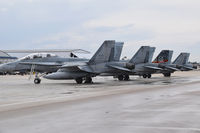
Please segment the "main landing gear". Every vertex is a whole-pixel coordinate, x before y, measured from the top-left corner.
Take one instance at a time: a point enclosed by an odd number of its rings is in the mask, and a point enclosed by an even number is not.
[[[164,77],[171,77],[171,73],[163,73]]]
[[[118,75],[118,80],[120,81],[124,81],[122,80],[127,81],[130,79],[129,75]]]
[[[92,80],[92,78],[91,77],[87,77],[85,78],[76,78],[75,80],[77,84],[82,84],[84,80],[84,83],[88,84],[93,83]]]
[[[76,78],[75,80],[77,84],[82,84],[83,80],[83,78]]]
[[[151,74],[143,74],[143,76],[142,74],[143,78],[151,78]]]
[[[85,83],[92,83],[92,78],[90,77],[86,77],[84,84]]]

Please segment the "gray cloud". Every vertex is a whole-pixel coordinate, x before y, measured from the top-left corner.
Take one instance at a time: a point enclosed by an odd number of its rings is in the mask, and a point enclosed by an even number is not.
[[[113,0],[56,0],[58,1],[50,0],[8,0],[10,1],[0,0],[0,45],[2,49],[7,49],[42,48],[82,48],[94,52],[99,45],[106,39],[113,39],[121,41],[125,41],[125,45],[123,54],[131,57],[136,50],[142,45],[151,45],[157,47],[156,54],[162,49],[174,49],[176,56],[179,52],[186,51],[192,52],[195,56],[191,55],[191,60],[200,60],[200,55],[197,51],[198,47],[200,30],[200,17],[199,10],[200,2],[197,0],[170,0],[166,1],[154,0],[142,0],[138,1],[134,0],[116,0],[114,3]]]

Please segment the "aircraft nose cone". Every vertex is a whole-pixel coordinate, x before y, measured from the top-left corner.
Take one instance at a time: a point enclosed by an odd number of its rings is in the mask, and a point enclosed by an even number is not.
[[[15,71],[15,64],[11,63],[6,63],[8,64],[1,64],[0,67],[0,72],[10,72]]]
[[[6,70],[6,66],[3,64],[1,64],[0,67],[0,72],[5,72]]]

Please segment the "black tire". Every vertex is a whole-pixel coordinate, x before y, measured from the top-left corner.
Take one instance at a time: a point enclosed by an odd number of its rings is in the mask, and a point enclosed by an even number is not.
[[[75,80],[77,84],[82,84],[83,80],[82,78],[78,78],[76,79]]]
[[[147,75],[145,74],[144,73],[143,78],[147,78]]]
[[[124,80],[127,81],[130,79],[129,75],[124,75]]]
[[[118,75],[118,80],[121,81],[123,80],[123,75]]]
[[[148,78],[152,78],[150,77],[153,75],[149,74],[147,76]]]
[[[164,75],[163,73],[164,77],[171,77],[171,73],[164,73]]]
[[[35,78],[34,81],[35,84],[40,84],[41,83],[41,79],[37,78]]]
[[[90,77],[86,77],[85,83],[92,83],[92,78]]]

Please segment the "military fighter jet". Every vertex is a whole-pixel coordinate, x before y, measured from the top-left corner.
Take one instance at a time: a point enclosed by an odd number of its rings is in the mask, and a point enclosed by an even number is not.
[[[177,69],[175,65],[171,63],[172,55],[173,55],[173,51],[171,50],[162,50],[152,63],[158,64],[158,68],[159,67],[163,69],[160,71],[158,71],[158,73],[162,73],[165,77],[169,77],[172,75],[170,74],[176,71],[179,71],[179,69]]]
[[[180,69],[182,71],[188,71],[192,70],[197,69],[197,66],[195,66],[191,64],[188,62],[190,54],[191,53],[180,53],[180,54],[175,60],[173,63],[177,69]]]
[[[76,62],[68,63],[60,67],[60,68],[57,72],[49,74],[44,76],[44,78],[57,80],[66,79],[75,79],[75,81],[79,84],[81,84],[84,80],[86,84],[87,83],[92,83],[92,77],[94,77],[102,73],[109,71],[110,67],[108,66],[108,62],[111,60],[118,60],[119,56],[121,55],[121,51],[123,43],[115,43],[117,42],[110,40],[112,41],[104,41],[104,42],[94,55],[89,61],[80,63],[81,62]],[[119,47],[116,47],[116,45],[119,45]]]
[[[128,61],[124,61],[122,60],[118,62],[114,61],[110,61],[107,65],[108,66],[111,68],[107,73],[102,73],[101,76],[113,76],[119,78],[117,79],[121,81],[124,80],[129,80],[129,75],[137,75],[142,76],[145,78],[151,78],[151,74],[154,73],[155,73],[159,70],[162,70],[162,68],[160,68],[155,64],[151,63],[151,61],[153,56],[154,50],[155,52],[155,47],[146,46],[142,46],[132,58],[132,59]]]
[[[66,63],[71,62],[78,61],[83,62],[87,61],[87,59],[81,58],[68,58],[60,57],[54,54],[46,53],[35,53],[31,54],[22,58],[10,63],[2,64],[0,66],[0,72],[32,72],[36,72],[36,75],[34,81],[36,84],[41,82],[41,80],[39,74],[40,73],[44,74],[53,72],[57,71],[59,66],[61,66]]]

